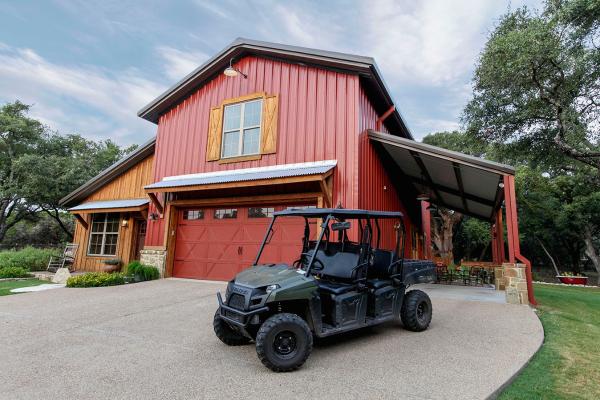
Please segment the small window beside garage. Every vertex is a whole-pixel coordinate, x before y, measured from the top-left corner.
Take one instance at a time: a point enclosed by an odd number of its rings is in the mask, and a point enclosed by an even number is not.
[[[237,214],[238,210],[236,209],[216,209],[214,213],[214,219],[233,219],[237,218]]]
[[[119,213],[103,213],[101,214],[93,214],[92,221],[91,230],[88,248],[88,255],[109,256],[115,256],[117,252],[117,247],[119,227]]]
[[[268,218],[272,217],[275,210],[274,207],[252,207],[248,209],[248,217],[251,218]]]
[[[185,210],[183,213],[183,219],[186,220],[199,220],[204,219],[204,210],[200,209],[196,209],[198,210]]]

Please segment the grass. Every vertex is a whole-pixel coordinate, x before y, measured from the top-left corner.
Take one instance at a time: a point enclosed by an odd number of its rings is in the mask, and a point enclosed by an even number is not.
[[[509,387],[498,397],[503,400],[511,399],[600,399],[600,352],[598,348],[600,340],[600,289],[592,289],[573,287],[545,285],[535,285],[535,293],[539,306],[539,316],[545,331],[545,340],[543,346],[530,363]]]
[[[0,281],[0,296],[16,294],[9,291],[12,289],[39,285],[42,284],[50,282],[43,281],[36,279],[26,279],[28,280],[8,281]]]

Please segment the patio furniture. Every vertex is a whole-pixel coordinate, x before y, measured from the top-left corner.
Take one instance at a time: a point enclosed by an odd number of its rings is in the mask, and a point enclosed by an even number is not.
[[[47,271],[56,272],[60,268],[67,268],[72,272],[74,268],[74,263],[77,251],[79,245],[75,243],[68,243],[65,247],[62,256],[57,257],[53,256],[50,259],[47,267]]]
[[[446,265],[436,265],[436,283],[441,283],[442,281],[449,282],[450,278],[450,274]]]
[[[470,284],[475,283],[476,285],[483,284],[483,275],[481,275],[485,272],[483,268],[477,267],[471,267],[469,273],[469,280]]]

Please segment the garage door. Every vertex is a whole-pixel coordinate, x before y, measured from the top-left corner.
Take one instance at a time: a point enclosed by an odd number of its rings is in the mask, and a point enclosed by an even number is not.
[[[173,271],[173,276],[187,278],[214,280],[230,280],[240,271],[250,266],[254,260],[272,216],[273,212],[285,207],[263,207],[192,208],[179,211]],[[260,259],[260,263],[279,262],[292,263],[300,254],[304,223],[302,218],[279,218],[273,237]]]

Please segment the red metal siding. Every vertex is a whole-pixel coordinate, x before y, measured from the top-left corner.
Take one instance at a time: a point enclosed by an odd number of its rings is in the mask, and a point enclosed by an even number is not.
[[[359,128],[361,133],[359,140],[359,202],[359,208],[389,211],[402,211],[406,216],[406,211],[397,192],[384,167],[373,145],[367,136],[366,129],[374,129],[378,116],[361,87],[359,95]],[[405,249],[405,257],[411,257],[411,232],[414,224],[406,217],[405,222],[407,230]],[[392,250],[395,243],[395,237],[387,235],[382,238],[381,245]],[[394,222],[388,221],[382,225],[382,232],[392,232]],[[387,133],[387,129],[383,126],[382,130]]]
[[[248,79],[226,77],[220,74],[159,119],[155,159],[154,178],[156,182],[167,176],[203,172],[332,159],[337,159],[338,163],[334,177],[334,206],[339,203],[348,208],[358,208],[358,163],[359,101],[359,80],[357,76],[255,57],[245,57],[235,65],[248,75]],[[211,107],[218,105],[224,100],[262,91],[279,96],[277,153],[263,156],[261,160],[224,164],[205,161],[209,111]],[[146,246],[163,246],[163,220],[149,222]]]

